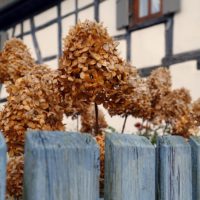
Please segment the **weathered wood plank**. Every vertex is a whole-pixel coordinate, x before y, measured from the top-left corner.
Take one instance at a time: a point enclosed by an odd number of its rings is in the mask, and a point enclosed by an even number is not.
[[[190,145],[181,137],[177,136],[164,136],[159,138],[158,137],[157,148],[157,156],[158,178],[158,185],[157,183],[158,191],[158,200],[192,200],[192,186],[191,151]]]
[[[106,134],[105,161],[105,200],[155,200],[155,149],[153,145],[144,137],[136,136],[137,135]]]
[[[5,200],[5,196],[6,182],[6,155],[7,149],[4,138],[3,137],[0,131],[0,200]]]
[[[36,132],[31,132],[27,134],[25,149],[25,157],[24,198],[26,200],[95,200],[99,199],[99,148],[95,141],[90,135],[74,133],[54,132],[44,132],[38,131]]]
[[[191,145],[192,155],[192,194],[193,200],[200,200],[200,138],[198,137],[191,137],[189,141],[190,145]]]

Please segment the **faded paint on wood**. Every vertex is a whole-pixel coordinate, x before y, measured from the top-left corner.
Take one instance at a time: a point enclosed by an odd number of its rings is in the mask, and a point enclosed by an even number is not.
[[[155,148],[145,137],[133,135],[117,134],[106,134],[105,169],[105,200],[155,200]]]
[[[191,137],[189,142],[191,146],[192,154],[191,153],[192,157],[192,194],[193,200],[200,200],[200,138],[198,137]]]
[[[164,136],[159,138],[158,137],[157,148],[157,156],[158,178],[158,182],[157,186],[158,190],[158,200],[192,200],[192,183],[191,160],[191,149],[189,144],[182,137],[176,136]]]
[[[25,174],[24,183],[25,187],[24,192],[24,199],[27,200],[95,200],[99,199],[99,149],[94,139],[90,135],[74,133],[56,132],[44,132],[39,131],[35,132],[31,132],[27,134],[25,149]]]
[[[0,200],[5,200],[5,196],[6,180],[6,155],[7,149],[4,138],[3,137],[0,131]]]

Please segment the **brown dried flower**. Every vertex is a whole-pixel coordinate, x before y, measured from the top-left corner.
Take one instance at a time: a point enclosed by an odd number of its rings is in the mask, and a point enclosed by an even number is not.
[[[129,71],[124,68],[124,61],[118,57],[118,53],[116,48],[117,44],[108,34],[106,29],[100,23],[92,22],[87,20],[81,24],[80,22],[74,27],[70,30],[68,36],[64,40],[64,50],[62,58],[60,60],[60,64],[59,69],[63,75],[59,78],[61,85],[61,89],[65,95],[65,101],[68,106],[70,101],[71,107],[76,107],[72,104],[78,105],[78,104],[94,102],[100,104],[104,101],[105,97],[106,90],[115,87],[115,85],[126,80],[129,75]]]
[[[192,103],[192,108],[194,120],[196,120],[197,125],[200,126],[200,98],[197,99],[197,100]]]
[[[64,126],[62,122],[63,114],[63,109],[60,104],[62,99],[58,89],[58,85],[57,76],[59,76],[59,73],[55,71],[52,71],[44,66],[37,66],[30,73],[23,77],[16,80],[15,84],[11,84],[7,86],[7,90],[9,94],[8,101],[3,110],[1,114],[0,127],[6,139],[8,145],[8,149],[10,156],[16,156],[20,155],[23,151],[24,145],[24,134],[28,128],[32,129],[43,130],[64,130]]]
[[[115,88],[107,93],[107,98],[103,105],[108,111],[111,116],[114,115],[120,115],[124,116],[127,115],[131,115],[135,117],[140,117],[148,119],[151,113],[151,95],[145,78],[138,77],[140,76],[138,75],[134,75],[125,83],[120,84]]]
[[[166,95],[171,89],[171,78],[170,71],[168,69],[160,67],[152,71],[151,75],[147,78],[147,82],[153,98],[154,98],[154,101],[156,101],[160,99],[161,97]]]
[[[192,132],[196,130],[196,124],[193,118],[191,107],[191,98],[189,92],[189,91],[184,88],[180,88],[182,89],[177,89],[170,92],[160,100],[160,101],[156,106],[156,111],[157,109],[156,115],[162,120],[163,120],[168,123],[171,124],[173,130],[173,134],[181,135],[185,137],[188,137]]]
[[[100,148],[100,192],[103,193],[104,187],[104,168],[105,152],[105,135],[98,135],[95,137],[98,144]]]
[[[10,81],[13,83],[19,78],[24,76],[28,72],[30,71],[35,64],[35,62],[31,56],[27,47],[20,39],[16,39],[14,38],[6,42],[2,52],[0,54],[0,82],[3,83],[6,81]]]
[[[15,157],[11,157],[8,162],[7,167],[7,196],[11,196],[17,198],[18,198],[22,197],[23,187],[23,177],[24,161],[24,157],[22,156],[19,156]]]

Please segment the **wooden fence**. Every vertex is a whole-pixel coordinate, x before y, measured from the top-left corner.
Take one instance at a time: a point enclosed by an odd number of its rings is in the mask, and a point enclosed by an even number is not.
[[[166,136],[158,138],[156,148],[144,137],[132,135],[110,134],[106,134],[105,150],[105,183],[104,200],[200,200],[200,139],[193,137],[188,141],[178,136]],[[99,175],[100,171],[99,162],[99,148],[95,141],[90,135],[74,133],[54,132],[44,132],[36,131],[27,133],[25,149],[24,196],[24,200],[99,200]],[[0,135],[0,200],[5,200],[6,155],[6,146],[3,137]]]

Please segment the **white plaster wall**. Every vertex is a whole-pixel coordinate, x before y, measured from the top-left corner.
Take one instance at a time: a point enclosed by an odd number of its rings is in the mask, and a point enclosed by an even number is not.
[[[49,9],[46,11],[39,14],[34,17],[34,21],[36,26],[39,26],[47,22],[56,18],[57,16],[57,8],[55,5],[54,7]]]
[[[4,98],[7,97],[8,94],[7,94],[6,90],[5,85],[3,85],[1,91],[0,98]]]
[[[104,26],[106,26],[110,35],[113,36],[119,34],[121,34],[125,32],[125,30],[120,30],[120,31],[116,29],[116,0],[107,0],[100,4],[100,9],[99,13],[100,17],[100,21],[103,22]]]
[[[93,0],[80,0],[82,1],[78,1],[78,8],[81,8],[88,5],[88,4],[93,3]]]
[[[91,7],[78,13],[78,20],[83,21],[87,20],[86,19],[90,20],[94,20],[94,6]]]
[[[181,12],[175,15],[174,24],[174,53],[178,53],[198,49],[200,49],[200,14],[199,10],[200,6],[200,1],[198,0],[181,0]]]
[[[126,47],[127,49],[127,44],[125,40],[120,40],[119,43],[118,48],[117,46],[120,57],[124,58],[125,60],[127,55],[127,51]]]
[[[24,21],[23,24],[24,32],[30,31],[31,29],[30,20],[28,19]]]
[[[38,41],[38,44],[40,48],[42,56],[45,57],[53,55],[58,54],[58,31],[57,24],[54,24],[46,28],[36,32],[36,36]]]
[[[200,97],[200,70],[199,72],[196,68],[196,62],[194,61],[189,61],[191,62],[187,62],[179,64],[178,64],[171,66],[170,70],[172,75],[173,88],[175,89],[182,87],[184,87],[190,90],[191,95],[193,99],[194,100],[195,100]]]
[[[17,24],[15,28],[15,35],[19,35],[21,32],[21,24]]]
[[[61,14],[62,16],[71,12],[75,11],[75,1],[73,0],[66,0],[62,2],[61,5]]]
[[[7,30],[8,38],[11,38],[12,36],[13,28],[11,28]]]
[[[37,58],[35,50],[33,43],[33,40],[31,35],[30,34],[23,37],[24,44],[25,43],[28,47],[32,56],[36,61],[37,59]]]
[[[43,63],[52,69],[57,69],[58,67],[58,59],[53,59],[53,60],[45,62]]]
[[[131,62],[138,68],[161,64],[161,59],[164,57],[165,53],[165,38],[164,25],[162,24],[158,25],[145,29],[134,32],[131,35],[131,45],[132,51],[131,58]]]
[[[62,22],[62,38],[65,38],[70,28],[75,25],[75,15],[71,15],[68,17],[63,19]]]

